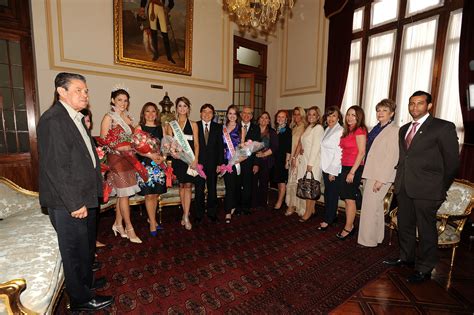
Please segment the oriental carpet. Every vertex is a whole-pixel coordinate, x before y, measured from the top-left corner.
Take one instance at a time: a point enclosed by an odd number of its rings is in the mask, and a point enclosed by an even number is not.
[[[113,236],[111,229],[114,219],[113,210],[101,215],[98,239],[108,246],[98,250],[98,259],[104,266],[95,273],[97,277],[105,276],[108,281],[105,288],[98,290],[98,294],[115,296],[115,304],[100,314],[315,314],[326,313],[343,303],[362,287],[387,269],[381,261],[398,253],[398,245],[389,246],[385,243],[375,248],[357,248],[355,236],[342,242],[334,235],[343,227],[342,223],[323,232],[316,229],[321,220],[318,216],[305,223],[298,222],[298,216],[285,217],[283,213],[269,210],[257,211],[250,215],[234,216],[231,224],[204,222],[187,232],[176,219],[181,211],[177,207],[165,208],[164,227],[156,238],[149,236],[145,212],[134,211],[132,219],[138,236],[143,240],[143,244],[134,244],[125,239]],[[67,297],[63,297],[56,311],[58,315],[66,312]],[[345,221],[342,214],[338,220]]]

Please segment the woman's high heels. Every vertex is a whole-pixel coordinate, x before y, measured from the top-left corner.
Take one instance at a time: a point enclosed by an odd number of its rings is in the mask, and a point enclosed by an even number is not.
[[[344,236],[342,236],[342,231],[337,233],[336,236],[339,240],[345,240],[353,235],[354,235],[355,231],[355,227],[353,227],[352,230],[349,231],[344,228],[343,227],[343,231],[348,232],[346,233],[349,233]]]
[[[118,233],[122,238],[128,238],[128,237],[122,225],[113,225],[112,228],[112,230],[114,234],[114,236],[117,236]]]
[[[185,227],[186,230],[191,230],[192,228],[192,226],[189,219],[189,216],[184,216],[184,214],[181,221],[181,225]]]
[[[137,237],[135,233],[135,237],[130,237],[131,232],[132,232],[135,230],[132,228],[128,229],[126,229],[127,237],[130,241],[130,242],[139,244],[142,243],[141,239]]]

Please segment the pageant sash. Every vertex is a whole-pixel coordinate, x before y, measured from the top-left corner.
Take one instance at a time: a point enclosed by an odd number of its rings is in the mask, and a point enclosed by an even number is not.
[[[195,156],[193,151],[190,146],[186,136],[180,127],[177,121],[175,120],[174,120],[170,122],[169,123],[173,131],[174,137],[182,147],[184,152],[194,160]]]
[[[233,156],[234,158],[235,152],[235,148],[233,144],[229,133],[225,125],[223,128],[223,131],[224,139],[230,152],[231,160]],[[236,163],[235,165],[237,173],[237,175],[240,175],[240,163]],[[231,173],[231,170],[230,171]]]
[[[192,140],[189,135],[185,135],[181,128],[176,120],[169,122],[169,123],[173,131],[174,137],[181,147],[183,148],[183,152],[193,160],[195,159],[194,153],[189,144],[188,139]],[[196,171],[189,166],[187,170],[187,174],[194,177],[198,175],[206,179],[206,177],[202,168],[202,164],[201,167],[198,163]]]

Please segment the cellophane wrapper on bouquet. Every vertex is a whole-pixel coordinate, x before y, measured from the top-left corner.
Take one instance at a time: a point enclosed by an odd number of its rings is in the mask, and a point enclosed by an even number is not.
[[[247,158],[251,156],[252,154],[261,150],[265,148],[265,146],[263,142],[259,142],[250,140],[248,140],[242,144],[237,148],[236,147],[235,153],[231,159],[226,166],[221,167],[221,173],[229,172],[230,174],[232,171],[232,166],[233,166],[242,160]]]
[[[161,150],[162,154],[173,157],[174,159],[178,159],[184,162],[188,165],[191,165],[193,162],[193,157],[187,154],[183,149],[183,148],[173,136],[165,135],[161,142]],[[203,170],[203,166],[199,163],[196,168],[197,174],[203,178],[207,178]]]
[[[131,143],[132,147],[137,153],[141,154],[156,153],[160,152],[160,144],[159,140],[152,136],[148,133],[144,131],[139,129],[135,129],[134,133],[132,134]]]

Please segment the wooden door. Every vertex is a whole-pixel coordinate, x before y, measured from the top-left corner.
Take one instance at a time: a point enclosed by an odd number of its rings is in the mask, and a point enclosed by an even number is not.
[[[38,164],[36,133],[37,112],[36,99],[35,76],[29,14],[29,5],[27,0],[3,0],[0,4],[0,175],[10,179],[22,187],[32,190],[37,190]]]

